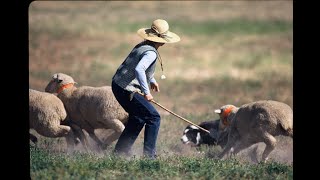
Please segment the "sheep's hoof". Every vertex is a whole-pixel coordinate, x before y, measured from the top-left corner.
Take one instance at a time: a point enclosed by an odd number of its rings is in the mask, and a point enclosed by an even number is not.
[[[216,156],[217,159],[222,159],[224,157],[221,155]]]
[[[80,142],[79,138],[78,138],[74,139],[75,146],[76,144],[77,146]]]
[[[38,140],[36,137],[31,136],[30,139],[34,144],[37,144]]]
[[[263,164],[267,163],[268,158],[264,158],[266,159],[262,159],[259,163],[259,164]]]
[[[259,163],[258,156],[258,152],[257,151],[258,147],[256,145],[256,148],[255,146],[249,154],[249,156],[252,162],[257,163],[255,164]]]
[[[107,150],[109,146],[109,144],[103,144],[100,146],[102,150]]]

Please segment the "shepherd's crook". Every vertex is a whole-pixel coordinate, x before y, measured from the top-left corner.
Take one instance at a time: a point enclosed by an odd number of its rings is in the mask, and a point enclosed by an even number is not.
[[[210,131],[207,130],[188,120],[173,112],[166,108],[160,104],[153,100],[150,101],[152,102],[168,112],[177,117],[183,120],[188,123],[193,125],[202,130],[210,134],[211,134]],[[145,96],[141,93],[139,92],[135,92],[131,94],[130,97],[130,101],[133,97],[134,93],[138,93],[143,96]]]

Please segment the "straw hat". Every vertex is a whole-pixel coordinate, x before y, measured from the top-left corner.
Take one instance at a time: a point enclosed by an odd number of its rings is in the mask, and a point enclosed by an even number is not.
[[[169,25],[166,20],[160,19],[156,19],[158,20],[154,20],[151,26],[151,28],[142,28],[137,31],[138,35],[139,35],[143,38],[154,42],[167,43],[174,43],[180,41],[180,37],[176,34],[172,32],[169,31]]]

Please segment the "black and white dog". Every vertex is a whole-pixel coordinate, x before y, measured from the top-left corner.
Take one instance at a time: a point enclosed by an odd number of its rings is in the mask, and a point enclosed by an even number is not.
[[[223,133],[219,134],[219,126],[220,120],[218,119],[219,120],[205,121],[200,123],[199,126],[210,131],[212,135],[211,136],[206,132],[192,125],[188,125],[185,129],[181,138],[181,141],[185,144],[190,144],[193,146],[199,146],[203,144],[209,145],[210,146],[215,145],[219,145],[223,148],[226,145],[227,141],[227,137],[228,137],[226,133]]]

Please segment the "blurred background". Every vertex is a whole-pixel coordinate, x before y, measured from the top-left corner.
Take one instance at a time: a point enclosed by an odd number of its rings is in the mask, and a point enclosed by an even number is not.
[[[29,88],[43,91],[54,73],[61,72],[72,76],[78,85],[97,86],[111,85],[111,79],[116,70],[134,46],[144,40],[135,33],[139,28],[151,26],[152,21],[159,18],[164,19],[169,23],[171,31],[181,36],[181,41],[173,44],[166,44],[158,49],[163,61],[165,80],[160,79],[161,73],[160,62],[157,66],[155,77],[159,83],[161,92],[152,94],[156,101],[171,110],[197,124],[203,121],[218,119],[217,115],[212,111],[226,104],[232,104],[237,106],[254,101],[265,99],[270,99],[285,102],[293,108],[293,1],[287,1],[73,1],[33,1],[29,7]],[[163,110],[157,107],[162,118],[158,142],[158,153],[193,153],[193,148],[186,152],[186,147],[181,145],[180,138],[184,129],[188,124]],[[289,151],[279,155],[276,150],[271,155],[292,159],[292,140],[286,140],[277,148]],[[142,132],[134,146],[139,153],[142,147],[143,139]],[[105,131],[98,131],[103,140]],[[63,140],[51,140],[55,143]],[[42,141],[48,143],[44,137]]]

